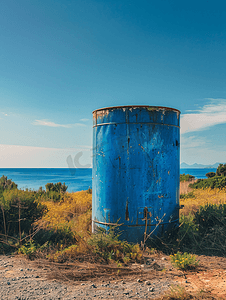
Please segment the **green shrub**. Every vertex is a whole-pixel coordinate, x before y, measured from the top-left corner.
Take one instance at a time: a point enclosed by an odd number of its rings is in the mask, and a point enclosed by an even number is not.
[[[55,192],[62,193],[60,192],[65,193],[68,187],[68,186],[65,185],[65,183],[61,184],[63,183],[59,182],[54,184],[52,183],[48,183],[45,185],[46,189],[46,192],[54,191]]]
[[[121,234],[116,234],[116,228],[112,227],[107,231],[102,228],[99,228],[98,232],[92,235],[88,242],[89,245],[92,246],[94,253],[103,258],[107,261],[111,261],[124,262],[126,263],[130,261],[141,261],[143,257],[139,245],[134,245],[127,242],[119,240],[119,235]]]
[[[186,199],[191,198],[195,198],[195,196],[193,192],[194,191],[190,192],[186,194],[180,194],[180,199]]]
[[[195,176],[191,176],[193,175],[182,173],[184,174],[180,174],[180,182],[189,181],[190,181],[195,178]]]
[[[8,190],[6,189],[3,193],[1,199],[0,197],[0,202],[2,207],[2,211],[0,214],[0,220],[2,220],[0,223],[0,231],[3,232],[3,226],[4,220],[7,225],[6,232],[7,230],[7,235],[12,236],[17,236],[23,232],[27,234],[31,233],[31,227],[34,222],[42,216],[45,211],[45,206],[40,204],[37,200],[35,192],[18,190],[16,189]]]
[[[51,200],[55,202],[58,202],[64,199],[66,190],[67,190],[68,186],[64,185],[66,184],[64,183],[59,182],[54,184],[52,183],[48,183],[45,185],[46,189],[46,192],[39,188],[38,193],[40,195],[47,200]]]
[[[226,257],[226,204],[217,205],[209,204],[208,205],[200,206],[200,210],[193,214],[185,215],[181,214],[180,219],[180,226],[168,232],[162,236],[151,239],[148,246],[153,247],[168,254],[179,251],[184,252],[207,255],[216,255]]]
[[[198,266],[199,261],[197,261],[196,256],[188,253],[186,252],[182,254],[182,253],[178,251],[176,254],[172,255],[170,255],[171,261],[171,262],[175,267],[179,269],[186,270],[190,268]]]
[[[177,242],[175,245],[174,251],[176,250],[180,250],[184,252],[187,251],[193,251],[193,252],[197,249],[198,245],[199,235],[198,229],[199,230],[198,226],[194,221],[194,215],[190,213],[188,216],[182,215],[180,217],[180,226],[179,228],[176,236]]]
[[[217,169],[216,173],[212,172],[207,173],[206,176],[209,178],[207,179],[199,179],[194,183],[189,185],[189,187],[197,189],[203,188],[201,189],[210,188],[212,189],[217,188],[221,189],[226,187],[226,164],[220,164]]]
[[[208,172],[210,173],[206,173],[205,175],[207,178],[211,178],[216,176],[216,173],[214,172]]]
[[[224,176],[225,178],[226,174],[226,164],[222,165],[224,164],[219,164],[219,165],[216,171],[216,175],[219,176]]]
[[[194,183],[189,185],[189,187],[197,189],[201,189],[210,188],[212,189],[217,188],[221,189],[226,187],[226,177],[220,176],[216,176],[211,178],[205,179],[199,179]]]
[[[19,254],[23,254],[28,256],[31,257],[31,255],[35,253],[37,249],[37,248],[34,242],[32,241],[30,241],[28,242],[19,248],[18,251]]]
[[[174,250],[187,251],[199,254],[226,256],[226,204],[214,205],[216,204],[209,204],[204,206],[200,206],[200,209],[195,214],[191,214],[187,216],[181,215],[180,220],[180,225],[177,236],[177,243],[175,248],[174,246]]]
[[[1,193],[5,190],[17,189],[17,185],[9,179],[6,178],[8,177],[3,175],[0,179],[0,191]]]
[[[214,204],[208,204],[200,207],[199,211],[196,212],[194,216],[194,221],[199,227],[199,231],[202,233],[209,231],[215,226],[226,226],[226,204],[222,204],[218,205]]]
[[[88,194],[92,194],[92,189],[89,187],[87,191]]]
[[[34,237],[35,242],[38,244],[42,245],[46,243],[48,241],[51,246],[56,246],[57,249],[58,245],[64,245],[65,247],[69,246],[73,244],[76,244],[77,240],[74,233],[69,229],[71,228],[63,227],[65,228],[57,229],[42,229],[37,232],[37,233]]]

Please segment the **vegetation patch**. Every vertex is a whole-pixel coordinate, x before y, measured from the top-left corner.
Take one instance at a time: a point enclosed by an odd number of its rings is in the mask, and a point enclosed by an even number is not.
[[[171,292],[167,292],[163,297],[157,299],[160,300],[189,300],[193,299],[194,300],[222,300],[222,298],[215,296],[214,296],[209,292],[201,290],[201,291],[194,293],[190,293],[185,290],[185,288],[179,285],[175,286],[171,286],[170,291]]]
[[[196,178],[195,177],[195,176],[188,174],[182,173],[184,174],[180,174],[180,182],[190,181]]]
[[[116,228],[112,227],[110,230],[106,231],[100,228],[98,233],[92,235],[88,241],[88,243],[92,248],[94,252],[99,256],[103,257],[106,262],[110,262],[115,261],[120,265],[120,263],[127,263],[136,261],[139,262],[143,261],[143,254],[138,244],[134,245],[127,242],[119,240],[120,234],[116,234]]]
[[[194,192],[192,191],[193,192],[189,192],[184,194],[180,194],[180,199],[186,199],[195,198]]]
[[[198,266],[199,260],[198,262],[196,256],[188,253],[187,252],[183,253],[182,253],[178,251],[176,254],[172,255],[170,255],[171,261],[171,262],[176,268],[184,270],[190,269],[195,267]]]

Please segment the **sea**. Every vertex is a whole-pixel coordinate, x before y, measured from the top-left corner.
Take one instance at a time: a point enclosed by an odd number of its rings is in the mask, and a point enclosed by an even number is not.
[[[92,168],[78,168],[74,169],[64,168],[0,168],[0,177],[5,176],[10,179],[17,184],[19,189],[38,190],[41,186],[44,190],[46,183],[55,183],[60,182],[65,183],[68,187],[67,192],[74,192],[78,191],[85,190],[92,188]],[[197,168],[193,169],[189,168],[190,169],[180,169],[180,173],[183,174],[183,173],[193,175],[197,179],[206,178],[205,174],[209,172],[216,172],[216,169],[212,168]]]

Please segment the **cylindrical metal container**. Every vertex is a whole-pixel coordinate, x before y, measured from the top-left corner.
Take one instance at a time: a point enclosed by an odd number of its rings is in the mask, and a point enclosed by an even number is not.
[[[152,235],[161,234],[173,225],[177,225],[179,217],[179,181],[180,129],[179,124],[180,110],[165,107],[143,106],[124,106],[99,109],[93,112],[93,181],[92,192],[93,196],[92,213],[92,221],[93,233],[99,226],[108,229],[110,225],[119,224],[122,232],[121,238],[131,242],[141,242],[147,239],[148,235],[153,231]]]

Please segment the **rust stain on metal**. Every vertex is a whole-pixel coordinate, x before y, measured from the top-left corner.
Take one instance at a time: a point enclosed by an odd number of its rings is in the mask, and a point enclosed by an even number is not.
[[[128,137],[128,147],[130,142],[130,137]]]
[[[118,106],[102,108],[98,109],[94,111],[93,112],[93,113],[104,110],[109,110],[107,111],[118,109],[123,109],[124,112],[127,108],[128,109],[131,111],[134,109],[141,108],[145,109],[145,108],[150,111],[157,111],[161,110],[166,111],[166,110],[173,111],[177,112],[178,119],[181,112],[177,109],[168,107],[156,106],[138,105],[130,105],[128,106]]]
[[[93,113],[93,117],[94,121],[98,121],[97,120],[99,117],[101,118],[104,117],[104,116],[109,114],[109,110],[107,109],[103,109],[99,110],[95,110]]]
[[[125,220],[128,221],[129,221],[129,217],[128,204],[128,200],[127,198],[126,205],[126,209]]]
[[[146,206],[144,209],[144,218],[142,219],[146,220],[147,219],[148,209]]]

